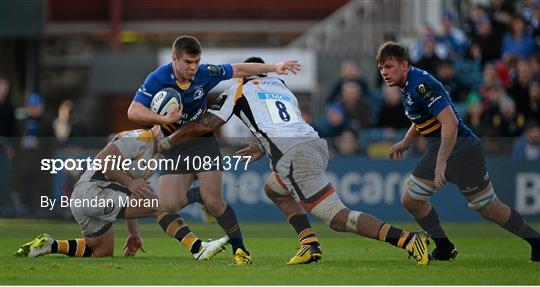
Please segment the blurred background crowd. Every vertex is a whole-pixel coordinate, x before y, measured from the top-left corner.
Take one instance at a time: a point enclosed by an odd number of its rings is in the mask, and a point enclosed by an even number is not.
[[[333,156],[366,156],[372,158],[384,158],[390,145],[402,138],[410,124],[404,114],[399,89],[387,87],[380,78],[374,59],[376,48],[386,40],[400,41],[408,45],[413,65],[432,73],[447,89],[460,115],[471,129],[484,140],[486,152],[491,155],[527,160],[540,160],[540,0],[468,0],[424,1],[372,0],[292,1],[278,0],[265,4],[245,1],[185,1],[107,0],[85,1],[49,0],[3,0],[0,9],[0,155],[2,202],[13,202],[12,189],[19,190],[16,201],[34,207],[38,200],[31,191],[52,185],[51,180],[31,166],[39,166],[39,159],[57,156],[59,149],[73,151],[97,149],[109,134],[138,127],[127,120],[126,109],[146,74],[158,66],[156,50],[169,48],[173,40],[181,34],[190,34],[199,38],[204,48],[256,47],[273,48],[295,47],[315,51],[317,58],[317,72],[313,90],[297,92],[305,120],[314,126],[321,136],[329,139]],[[224,143],[233,143],[228,138],[246,136],[245,130],[225,129],[218,132]],[[419,140],[410,153],[413,158],[425,150],[425,141]],[[220,92],[213,91],[210,101]],[[62,182],[68,187],[73,182]]]

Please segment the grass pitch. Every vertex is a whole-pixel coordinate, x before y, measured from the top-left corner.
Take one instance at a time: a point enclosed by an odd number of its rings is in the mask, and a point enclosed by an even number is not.
[[[165,236],[156,224],[150,222],[140,224],[146,251],[133,258],[123,258],[120,251],[127,233],[122,223],[115,224],[116,236],[115,258],[90,259],[53,255],[36,258],[15,258],[12,253],[22,244],[32,239],[39,233],[46,232],[58,239],[71,239],[81,236],[77,223],[67,221],[17,220],[0,219],[0,284],[73,285],[127,284],[131,285],[166,284],[184,285],[193,284],[245,285],[268,284],[292,285],[399,284],[540,284],[540,263],[529,263],[529,247],[524,241],[507,235],[497,226],[485,223],[473,224],[445,224],[447,231],[458,247],[460,254],[456,260],[449,262],[433,262],[428,266],[417,266],[413,259],[409,259],[404,251],[383,243],[347,234],[338,234],[321,225],[315,225],[323,250],[323,259],[319,263],[299,266],[287,266],[286,262],[296,252],[298,245],[294,231],[286,224],[241,223],[247,246],[253,257],[253,265],[242,267],[231,266],[230,249],[219,254],[210,261],[196,262],[178,242]],[[215,224],[191,224],[193,230],[203,239],[209,237],[216,238],[220,236],[220,228]],[[410,229],[418,229],[414,224],[395,224]],[[535,224],[535,228],[540,228],[540,224]]]

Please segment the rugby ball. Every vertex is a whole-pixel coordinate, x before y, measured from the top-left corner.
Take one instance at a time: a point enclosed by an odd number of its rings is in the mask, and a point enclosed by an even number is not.
[[[150,109],[155,113],[162,115],[166,115],[170,111],[182,104],[181,96],[179,92],[173,88],[164,88],[155,94],[151,102]]]

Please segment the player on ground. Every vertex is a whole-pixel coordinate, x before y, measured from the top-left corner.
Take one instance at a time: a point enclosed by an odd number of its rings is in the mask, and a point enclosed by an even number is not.
[[[540,235],[525,220],[522,215],[499,200],[494,191],[486,169],[484,155],[480,139],[467,127],[456,113],[448,93],[440,83],[428,73],[410,65],[407,49],[399,43],[387,42],[379,48],[376,59],[382,77],[389,86],[398,86],[401,90],[402,100],[406,115],[413,122],[403,140],[391,147],[389,157],[394,160],[403,158],[404,153],[419,136],[424,136],[429,143],[428,148],[406,181],[406,191],[402,197],[402,204],[422,228],[430,234],[437,245],[431,256],[437,260],[449,260],[458,256],[454,245],[447,237],[440,223],[439,217],[435,209],[429,202],[429,197],[448,181],[456,184],[469,203],[469,207],[475,210],[483,217],[496,223],[508,231],[526,240],[531,246],[531,260],[540,262]]]
[[[198,40],[190,36],[181,36],[175,40],[172,50],[172,62],[161,66],[148,75],[144,83],[137,92],[128,112],[128,116],[130,120],[146,125],[161,124],[166,136],[185,123],[199,119],[206,110],[207,100],[207,93],[221,81],[236,77],[244,77],[269,72],[275,72],[279,74],[287,74],[289,70],[294,73],[299,69],[300,65],[295,61],[287,61],[274,65],[251,63],[214,65],[210,64],[199,64],[201,57],[201,48]],[[177,146],[164,154],[167,159],[188,159],[188,163],[179,165],[177,169],[162,171],[158,184],[160,192],[160,207],[169,212],[177,212],[189,203],[186,194],[195,176],[199,179],[202,198],[207,209],[215,215],[218,223],[228,236],[233,250],[233,262],[237,265],[251,264],[251,256],[244,246],[242,235],[236,216],[232,208],[224,202],[221,192],[221,173],[218,169],[218,165],[212,165],[210,169],[197,170],[190,159],[208,157],[214,159],[221,156],[219,145],[212,131],[209,131],[198,138]],[[162,89],[169,87],[174,88],[181,94],[183,105],[183,114],[178,111],[162,116],[154,113],[149,109],[153,96]]]
[[[254,77],[244,78],[221,95],[215,104],[211,106],[201,119],[185,125],[161,141],[160,148],[167,149],[181,142],[187,137],[192,137],[211,132],[224,124],[233,114],[240,118],[256,137],[261,145],[261,149],[249,147],[239,151],[240,155],[262,156],[263,152],[270,158],[272,172],[265,185],[265,192],[283,212],[297,233],[301,244],[300,250],[290,259],[289,264],[309,263],[320,259],[322,254],[318,240],[305,213],[304,208],[322,220],[335,231],[353,233],[387,242],[408,251],[418,263],[424,265],[429,263],[428,239],[425,233],[415,233],[401,230],[381,221],[369,214],[348,209],[342,202],[331,184],[325,172],[329,158],[326,140],[320,138],[315,130],[302,119],[297,100],[281,79],[264,75],[259,75]],[[264,63],[261,58],[253,57],[245,61]]]
[[[42,234],[32,241],[22,246],[14,255],[33,257],[54,253],[59,253],[74,257],[93,257],[112,256],[114,249],[114,239],[113,222],[118,218],[125,218],[129,234],[124,247],[124,255],[133,257],[139,248],[144,252],[143,244],[136,218],[153,216],[164,231],[171,237],[175,238],[192,253],[196,260],[207,260],[224,249],[229,238],[225,237],[214,241],[203,242],[191,232],[187,225],[178,214],[165,212],[158,207],[157,197],[146,180],[153,174],[154,170],[148,169],[139,169],[145,166],[148,161],[156,157],[158,140],[163,137],[158,125],[150,130],[136,130],[119,133],[96,157],[102,164],[101,170],[87,169],[75,185],[71,200],[87,200],[96,199],[107,204],[96,204],[83,206],[72,203],[70,207],[75,218],[79,224],[84,238],[68,240],[55,240],[47,234]],[[127,159],[133,160],[127,171],[111,168],[115,164],[110,162],[105,166],[107,159],[114,159],[118,162]],[[139,199],[136,205],[125,206],[126,200]]]

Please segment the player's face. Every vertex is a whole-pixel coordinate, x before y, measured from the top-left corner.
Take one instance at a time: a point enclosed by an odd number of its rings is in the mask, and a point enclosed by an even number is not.
[[[179,80],[191,80],[195,75],[198,69],[201,57],[201,54],[194,54],[182,53],[178,55],[173,54],[173,65],[175,72],[175,76],[182,78]]]
[[[402,87],[404,85],[407,71],[408,71],[408,66],[407,61],[399,61],[393,57],[388,59],[383,63],[379,65],[379,70],[381,75],[388,86],[398,86]]]

